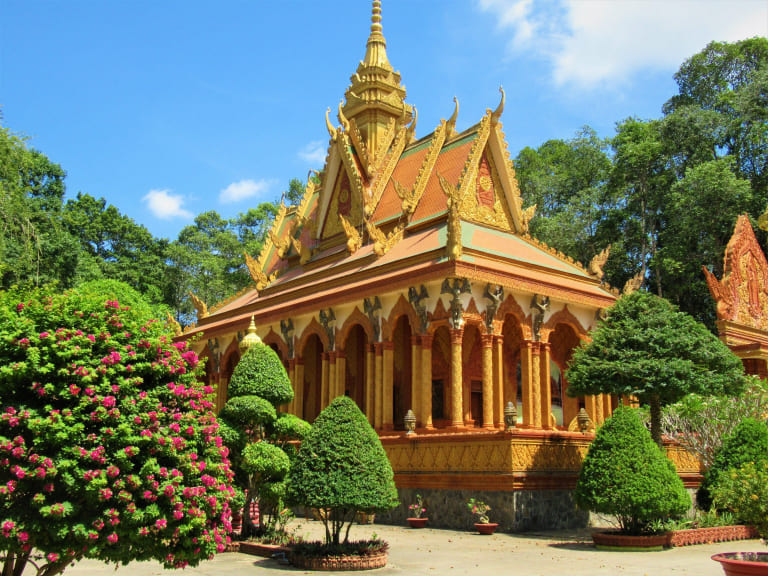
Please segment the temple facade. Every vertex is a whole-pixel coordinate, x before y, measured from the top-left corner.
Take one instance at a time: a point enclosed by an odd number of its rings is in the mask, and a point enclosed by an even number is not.
[[[595,426],[609,416],[619,400],[608,396],[569,397],[563,375],[572,352],[618,295],[602,283],[602,268],[608,253],[597,255],[587,268],[531,238],[527,227],[536,207],[524,208],[501,123],[505,95],[470,128],[457,132],[458,101],[451,115],[426,136],[416,137],[417,111],[406,102],[401,79],[388,60],[381,22],[381,2],[374,1],[366,50],[332,122],[326,112],[329,140],[325,165],[309,183],[299,206],[282,206],[260,254],[245,256],[254,286],[210,311],[199,305],[197,325],[185,333],[201,356],[207,357],[208,378],[218,391],[218,407],[226,401],[227,383],[240,356],[239,344],[249,327],[281,356],[291,379],[296,398],[284,409],[311,422],[336,395],[351,396],[378,432],[393,465],[403,504],[389,518],[395,520],[406,515],[409,498],[416,490],[428,500],[432,524],[459,527],[470,521],[463,501],[478,494],[495,509],[494,519],[507,529],[567,526],[585,522],[585,515],[576,512],[569,496]],[[698,478],[698,463],[690,460],[676,462],[683,477]]]

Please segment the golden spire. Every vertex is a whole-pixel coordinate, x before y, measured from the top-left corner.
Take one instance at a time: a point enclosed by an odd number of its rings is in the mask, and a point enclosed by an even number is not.
[[[252,314],[250,321],[250,324],[248,328],[247,333],[243,338],[239,345],[240,350],[243,354],[254,344],[261,343],[261,339],[256,333],[256,329],[254,317]]]
[[[388,60],[386,52],[386,41],[382,33],[381,0],[374,0],[371,21],[371,32],[367,42],[366,54],[363,63],[367,66],[384,68],[391,71],[392,67]]]

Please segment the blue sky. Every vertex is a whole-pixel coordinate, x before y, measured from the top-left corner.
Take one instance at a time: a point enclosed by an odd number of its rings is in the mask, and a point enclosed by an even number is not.
[[[200,212],[214,209],[227,218],[278,197],[292,177],[305,179],[309,170],[322,168],[328,140],[324,116],[327,106],[335,111],[364,52],[370,28],[370,0],[222,0],[218,1],[2,0],[0,7],[0,102],[5,126],[30,138],[30,144],[64,167],[70,197],[80,191],[104,198],[157,236],[172,238]],[[453,96],[460,100],[459,131],[477,122],[487,108],[496,108],[501,84],[508,97],[502,121],[513,158],[525,146],[536,147],[550,138],[569,138],[585,124],[611,137],[615,123],[629,116],[659,118],[662,104],[677,91],[672,76],[684,59],[701,50],[711,40],[732,41],[758,35],[768,37],[768,0],[383,0],[383,27],[390,63],[401,72],[409,103],[418,107],[418,138],[430,132],[453,112]]]

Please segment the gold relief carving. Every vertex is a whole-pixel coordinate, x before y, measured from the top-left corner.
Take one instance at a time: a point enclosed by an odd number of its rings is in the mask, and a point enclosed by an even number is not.
[[[396,192],[401,201],[402,212],[405,214],[407,219],[410,220],[410,218],[418,204],[414,194],[397,181],[393,179],[393,185]]]
[[[311,259],[311,249],[303,244],[301,240],[291,236],[290,239],[295,251],[299,254],[300,258],[300,264],[303,265]]]
[[[501,97],[500,102],[495,111],[491,112],[489,109],[485,112],[491,114],[491,120],[494,125],[498,124],[503,113],[504,108],[505,104],[505,93],[504,89],[500,85],[499,91],[500,89]]]
[[[275,247],[278,257],[282,259],[286,257],[287,253],[290,248],[291,244],[291,237],[289,234],[281,239],[278,238],[273,230],[270,229],[267,234],[269,239]]]
[[[443,176],[438,173],[439,181],[443,192],[447,198],[448,217],[447,236],[447,242],[446,246],[447,256],[450,260],[455,260],[461,257],[463,248],[462,245],[460,212],[461,194],[459,188],[452,186]]]
[[[175,336],[178,336],[182,334],[182,329],[178,321],[173,317],[169,311],[166,311],[166,325],[171,329]]]
[[[463,219],[481,224],[489,225],[507,231],[512,231],[512,218],[502,194],[497,194],[495,190],[495,182],[499,182],[499,175],[491,160],[484,154],[481,158],[475,174],[475,194],[463,194],[460,211]]]
[[[702,473],[704,468],[702,463],[695,455],[679,445],[669,445],[665,447],[667,455],[674,464],[678,474],[693,474]]]
[[[524,233],[528,231],[530,222],[535,215],[535,213],[538,205],[534,204],[521,211],[521,220],[522,230]]]
[[[370,173],[378,172],[381,164],[386,155],[387,151],[392,144],[398,129],[396,119],[393,117],[389,117],[387,124],[387,128],[385,133],[374,152],[374,156],[371,160],[372,164],[372,169]]]
[[[403,238],[405,225],[402,223],[398,224],[388,235],[383,232],[370,221],[366,221],[366,227],[371,238],[374,242],[373,251],[378,256],[382,256],[388,252],[393,246]]]
[[[603,269],[609,257],[611,245],[609,245],[604,249],[593,257],[590,262],[588,268],[589,274],[601,282],[604,276],[604,271]]]
[[[641,269],[638,273],[627,281],[624,286],[622,290],[622,294],[626,295],[635,292],[641,288],[644,281],[644,270]]]
[[[271,275],[267,275],[262,269],[261,265],[246,252],[244,255],[247,268],[252,279],[256,284],[257,290],[262,290],[272,281],[276,278],[277,274],[276,272]]]
[[[409,140],[408,129],[403,126],[398,133],[393,146],[388,155],[380,161],[383,163],[385,158],[388,158],[386,165],[382,171],[377,170],[373,178],[373,184],[369,200],[364,203],[364,211],[366,217],[370,217],[378,204],[389,180]]]
[[[323,230],[323,237],[328,238],[346,231],[340,217],[345,216],[348,223],[354,226],[362,222],[361,197],[350,190],[350,180],[347,173],[343,172],[339,177],[335,186],[333,194],[327,214],[325,224]]]
[[[330,112],[330,108],[331,107],[327,108],[325,117],[327,129],[332,142],[336,142],[338,134],[337,130],[331,123],[329,117]]]
[[[198,322],[209,315],[208,308],[205,302],[194,294],[193,292],[188,292],[189,296],[196,310]]]
[[[362,245],[362,237],[358,230],[354,227],[344,215],[339,214],[339,218],[340,220],[347,238],[347,249],[350,254],[354,254]]]
[[[374,170],[373,159],[369,156],[368,151],[356,123],[355,118],[347,122],[350,139],[367,174],[370,177]],[[340,117],[344,115],[340,105],[339,112]]]
[[[351,192],[354,199],[359,199],[365,203],[363,181],[356,162],[353,155],[350,141],[347,133],[342,133],[337,141],[337,145],[348,177],[351,184]]]
[[[458,116],[459,108],[459,103],[457,97],[454,96],[453,100],[455,105],[454,111],[452,115],[446,123],[446,138],[449,138],[455,135],[456,131],[455,127]]]
[[[480,163],[490,132],[491,125],[490,118],[490,113],[487,113],[480,122],[477,135],[472,145],[466,161],[459,179],[458,187],[461,192],[461,198],[465,198],[469,189],[475,183]]]

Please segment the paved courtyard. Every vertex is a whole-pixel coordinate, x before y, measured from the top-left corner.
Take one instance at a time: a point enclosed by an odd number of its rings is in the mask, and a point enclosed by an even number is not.
[[[712,554],[731,551],[768,551],[761,541],[753,540],[676,548],[655,552],[614,552],[598,551],[592,546],[588,532],[551,532],[482,536],[466,531],[423,529],[416,530],[405,527],[381,525],[354,525],[351,531],[350,539],[366,539],[374,532],[390,543],[389,561],[387,567],[365,573],[383,576],[406,575],[414,576],[435,575],[491,575],[507,573],[517,576],[588,575],[657,576],[661,575],[722,576],[723,572],[719,564],[709,559]],[[241,576],[249,574],[269,575],[306,574],[310,572],[283,565],[274,560],[236,553],[225,553],[195,568],[188,568],[178,574],[197,576]],[[121,576],[142,576],[167,575],[172,573],[153,563],[132,563],[117,569],[94,561],[83,561],[65,572],[69,576],[92,576],[106,574]],[[314,521],[300,521],[297,533],[309,538],[320,538],[323,530],[321,523]],[[350,573],[328,572],[329,575]]]

